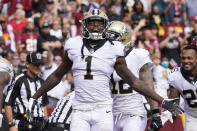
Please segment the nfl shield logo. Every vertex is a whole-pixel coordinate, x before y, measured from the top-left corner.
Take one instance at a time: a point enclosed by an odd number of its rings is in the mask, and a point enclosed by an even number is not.
[[[39,54],[36,54],[37,59],[41,59],[42,58],[41,54],[37,53]]]

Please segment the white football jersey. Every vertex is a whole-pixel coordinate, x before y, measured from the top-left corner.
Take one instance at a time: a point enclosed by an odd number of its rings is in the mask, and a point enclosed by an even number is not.
[[[72,68],[74,81],[75,91],[75,100],[85,103],[94,103],[106,101],[112,99],[111,96],[111,91],[109,85],[110,81],[110,77],[114,70],[114,66],[116,61],[116,58],[120,56],[124,56],[124,46],[120,43],[115,41],[113,45],[108,41],[106,42],[99,48],[96,51],[92,50],[89,51],[87,47],[85,45],[83,49],[84,58],[82,58],[82,53],[81,51],[83,43],[83,38],[81,37],[73,37],[75,38],[71,38],[66,42],[65,46],[65,50],[69,53],[68,54],[69,59],[73,62]]]
[[[187,77],[183,71],[182,68],[176,68],[171,70],[171,73],[169,73],[168,80],[169,85],[173,86],[175,88],[179,91],[181,95],[184,99],[184,109],[187,114],[197,118],[197,82],[189,80],[191,79]]]
[[[137,92],[132,89],[128,84],[124,83],[122,79],[118,76],[116,72],[113,73],[112,83],[113,87],[112,88],[112,92],[114,97],[113,110],[114,114],[122,113],[126,113],[126,112],[134,114],[143,115],[147,114],[146,113],[143,103],[143,96]],[[130,49],[131,52],[126,56],[126,62],[128,67],[134,75],[138,78],[139,78],[139,72],[142,66],[147,63],[152,63],[151,59],[150,58],[149,53],[147,50],[143,49],[137,49],[133,48],[132,50]]]
[[[3,72],[8,72],[10,76],[10,81],[9,82],[4,88],[3,92],[5,93],[5,92],[9,86],[12,86],[14,82],[14,75],[13,68],[10,62],[4,58],[0,57],[0,71]]]

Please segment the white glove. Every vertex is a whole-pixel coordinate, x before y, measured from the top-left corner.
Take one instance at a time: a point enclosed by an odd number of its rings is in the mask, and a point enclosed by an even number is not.
[[[162,108],[166,109],[172,113],[172,116],[176,116],[174,117],[178,116],[178,115],[183,113],[184,111],[180,106],[176,104],[176,101],[180,99],[178,98],[174,98],[176,99],[164,99],[162,103]]]
[[[0,129],[2,127],[3,117],[2,113],[1,115],[0,113]]]

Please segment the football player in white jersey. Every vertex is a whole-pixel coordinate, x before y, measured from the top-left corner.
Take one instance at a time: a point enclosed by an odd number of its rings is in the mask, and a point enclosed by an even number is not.
[[[143,104],[143,96],[137,92],[135,91],[118,76],[116,72],[114,72],[112,76],[112,87],[113,85],[112,91],[114,100],[113,107],[114,119],[115,123],[114,127],[114,131],[144,131],[146,127],[147,119],[147,114]],[[109,26],[107,33],[107,36],[112,40],[120,41],[125,45],[126,53],[126,57],[125,59],[128,67],[135,76],[146,82],[149,86],[149,87],[153,87],[153,78],[151,69],[153,64],[149,56],[149,52],[147,50],[138,48],[133,48],[131,42],[131,31],[127,26],[127,25],[120,21],[113,21]],[[157,111],[154,115],[158,114],[157,115],[159,116],[154,116],[154,121],[156,123],[151,125],[153,126],[156,124],[158,130],[162,125],[158,110],[158,106],[152,105],[153,111]],[[155,129],[156,127],[151,127]],[[158,105],[157,102],[156,105]]]
[[[181,53],[182,65],[180,68],[176,68],[171,70],[171,73],[169,73],[168,80],[168,82],[170,86],[170,93],[169,97],[172,98],[180,97],[180,94],[184,99],[185,121],[185,131],[196,131],[197,129],[197,125],[196,127],[197,121],[197,45],[197,37],[193,40],[195,40],[194,44],[195,46],[190,45],[183,48]]]
[[[163,107],[177,114],[182,112],[178,106],[173,104],[174,101],[165,100],[153,91],[148,88],[144,82],[139,80],[131,73],[127,67],[124,57],[124,46],[119,42],[111,42],[106,39],[105,35],[108,25],[108,18],[106,14],[102,11],[98,9],[93,9],[85,13],[82,21],[83,29],[82,33],[83,37],[77,37],[71,38],[67,40],[64,48],[65,52],[62,64],[58,67],[56,71],[51,74],[46,80],[40,89],[32,97],[29,102],[29,110],[31,111],[35,99],[39,98],[43,93],[48,91],[58,84],[65,73],[66,73],[72,68],[75,90],[75,97],[72,105],[73,109],[71,121],[71,131],[113,131],[113,123],[112,104],[111,91],[109,87],[110,77],[114,70],[115,69],[120,76],[136,90],[141,93],[161,103]]]
[[[4,58],[0,56],[0,128],[2,124],[1,125],[3,117],[2,112],[2,106],[3,98],[3,94],[7,89],[8,88],[10,87],[10,89],[12,85],[13,87],[14,81],[14,75],[13,68],[9,61],[8,61]]]

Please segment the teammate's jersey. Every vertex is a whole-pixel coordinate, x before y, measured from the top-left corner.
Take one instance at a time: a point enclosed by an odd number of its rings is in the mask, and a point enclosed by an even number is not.
[[[114,114],[123,113],[128,113],[141,115],[145,115],[146,113],[143,103],[143,96],[138,93],[131,88],[128,84],[124,83],[122,79],[118,76],[116,72],[113,73],[112,83],[113,87],[112,91],[114,98],[113,110]],[[139,78],[139,72],[142,66],[147,63],[152,63],[148,51],[144,49],[138,49],[132,48],[134,49],[131,49],[127,52],[126,61],[128,67],[134,75],[138,78]]]
[[[187,114],[197,118],[197,82],[192,80],[191,78],[187,76],[183,69],[184,68],[176,68],[171,70],[171,73],[169,73],[168,80],[169,85],[173,86],[175,88],[179,91],[181,95],[184,99],[184,109]],[[196,79],[195,77],[194,79]]]
[[[75,100],[76,100],[83,103],[94,103],[107,101],[111,99],[111,91],[109,86],[110,78],[110,77],[114,70],[114,66],[116,61],[116,58],[120,56],[124,56],[124,47],[121,43],[117,42],[111,43],[107,41],[100,47],[96,50],[88,50],[88,48],[85,44],[82,52],[83,39],[82,37],[73,37],[75,38],[71,38],[66,42],[65,46],[65,50],[69,53],[68,54],[69,59],[73,62],[72,68],[74,81],[75,91]],[[82,58],[82,53],[83,51],[84,57],[85,58]]]
[[[10,62],[8,61],[4,58],[3,59],[0,55],[0,71],[3,72],[8,72],[10,76],[10,81],[9,82],[4,88],[3,92],[5,92],[10,85],[11,87],[14,83],[14,75],[13,68]]]

